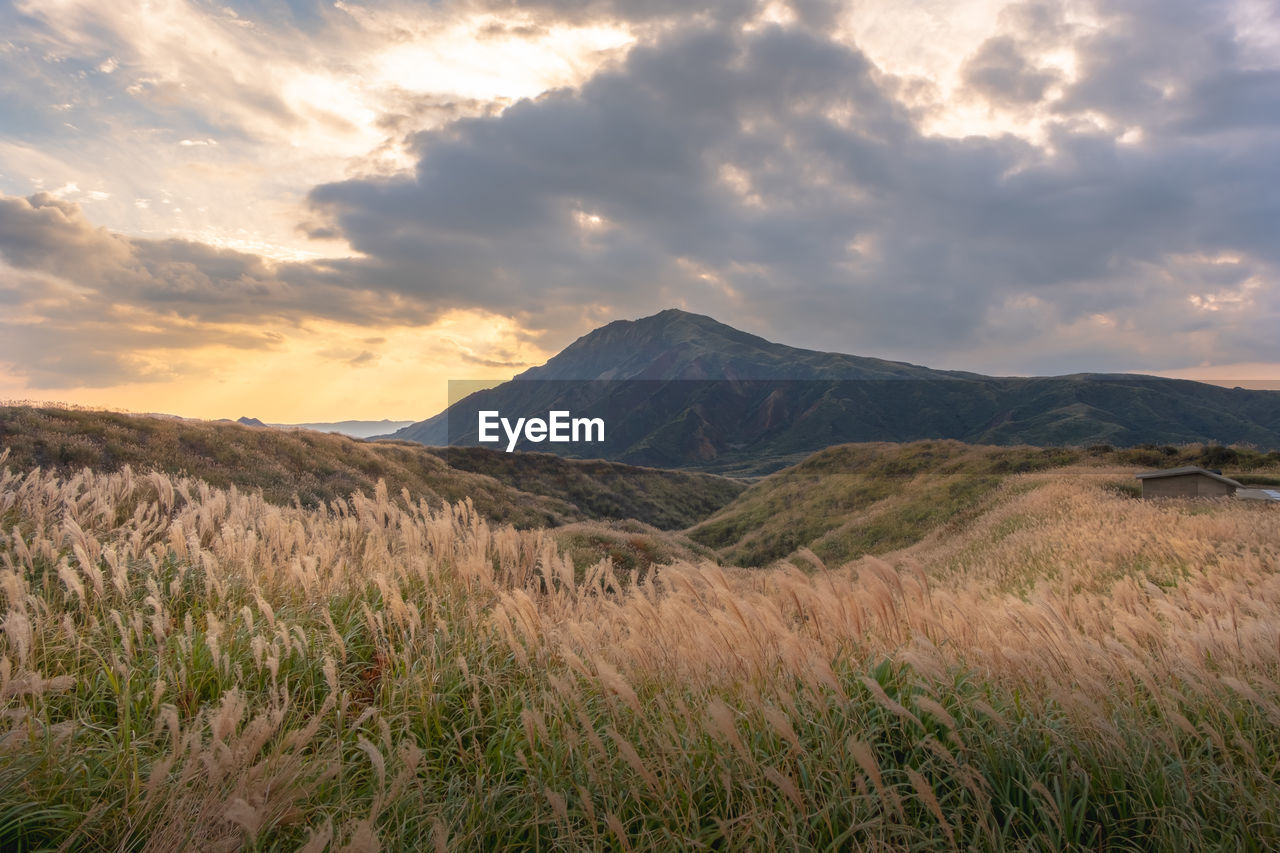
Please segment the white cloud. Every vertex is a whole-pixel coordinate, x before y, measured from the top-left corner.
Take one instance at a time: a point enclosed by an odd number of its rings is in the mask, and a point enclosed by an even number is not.
[[[12,37],[36,46],[58,60],[41,71],[40,84],[64,96],[60,108],[77,108],[77,125],[86,131],[73,141],[65,132],[19,137],[19,144],[37,148],[44,163],[38,170],[24,167],[27,156],[12,158],[13,141],[0,145],[0,191],[24,195],[38,188],[37,174],[51,184],[100,185],[116,199],[146,197],[163,184],[183,210],[206,210],[198,221],[168,220],[160,210],[129,203],[101,207],[100,223],[126,233],[193,237],[222,229],[225,241],[247,239],[276,258],[351,253],[341,241],[308,241],[295,228],[304,213],[297,204],[311,186],[336,177],[403,170],[413,163],[403,147],[407,134],[557,87],[576,85],[624,49],[631,39],[624,28],[588,22],[539,28],[515,18],[453,6],[342,5],[320,9],[317,19],[304,25],[266,9],[245,12],[182,0],[153,3],[140,0],[104,4],[88,0],[21,1]],[[91,62],[98,79],[82,80],[72,68],[77,61]],[[176,137],[179,154],[162,151]],[[440,108],[426,108],[421,97],[430,96]]]
[[[680,304],[794,343],[983,370],[1156,369],[1280,360],[1274,330],[1279,323],[1275,137],[1280,107],[1274,4],[1243,0],[1209,8],[1198,0],[1133,3],[1085,0],[871,0],[824,15],[822,3],[573,0],[314,6],[305,25],[283,6],[242,11],[181,0],[154,3],[23,2],[0,65],[28,96],[0,142],[0,192],[24,196],[42,187],[89,210],[43,202],[21,220],[70,224],[56,233],[61,256],[9,241],[10,268],[56,277],[59,304],[40,302],[33,284],[14,297],[62,332],[90,322],[80,358],[30,367],[48,376],[104,365],[101,376],[156,375],[155,357],[130,361],[129,350],[170,344],[111,334],[89,321],[117,301],[175,337],[202,323],[215,330],[347,322],[353,326],[433,324],[455,311],[460,323],[506,323],[512,331],[491,351],[463,342],[449,351],[476,364],[515,363],[512,335],[557,348],[600,321]],[[396,362],[352,336],[339,347],[346,365]],[[274,339],[230,336],[221,346],[276,346]]]

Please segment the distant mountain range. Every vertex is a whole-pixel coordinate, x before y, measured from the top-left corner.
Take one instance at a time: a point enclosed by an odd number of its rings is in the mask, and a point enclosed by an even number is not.
[[[816,352],[773,343],[703,316],[672,309],[635,321],[615,321],[582,337],[548,361],[496,387],[472,394],[439,414],[385,436],[433,445],[476,445],[478,411],[495,410],[512,417],[545,417],[550,410],[568,410],[576,417],[601,417],[608,427],[604,444],[520,444],[518,449],[547,451],[578,458],[604,458],[633,464],[739,473],[771,470],[837,443],[951,438],[971,443],[1061,445],[1221,442],[1280,449],[1280,392],[1231,389],[1190,381],[1129,374],[1081,374],[1053,377],[993,377],[844,354]]]
[[[348,420],[337,422],[303,423],[291,424],[265,423],[257,418],[243,416],[233,421],[245,426],[268,427],[287,429],[304,429],[330,433],[337,433],[356,438],[368,438],[385,434],[412,425],[413,421],[394,421],[387,419],[375,421]],[[219,422],[233,422],[228,419],[220,419]]]
[[[385,434],[390,431],[401,429],[411,425],[412,421],[394,421],[387,419],[375,421],[347,420],[336,422],[305,423],[291,424],[269,424],[270,427],[304,429],[330,433],[337,433],[357,438],[367,438]]]

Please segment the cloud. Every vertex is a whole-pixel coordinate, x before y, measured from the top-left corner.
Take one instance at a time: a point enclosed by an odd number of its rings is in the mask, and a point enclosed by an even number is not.
[[[1065,12],[1045,2],[1009,10],[1006,33],[984,43],[963,67],[971,94],[1040,110],[1048,117],[1043,146],[1010,135],[956,139],[924,135],[913,112],[893,97],[900,87],[857,50],[802,27],[687,27],[632,51],[623,67],[597,75],[579,90],[554,92],[513,106],[497,116],[461,120],[413,139],[418,161],[412,176],[326,183],[310,193],[314,212],[369,258],[355,264],[381,286],[428,305],[484,307],[565,336],[582,328],[581,306],[599,305],[624,316],[679,303],[801,344],[975,363],[1024,346],[1029,369],[1102,369],[1108,365],[1172,363],[1186,353],[1176,336],[1205,328],[1216,330],[1197,339],[1198,356],[1227,360],[1280,358],[1280,343],[1267,331],[1280,317],[1273,281],[1280,261],[1274,235],[1280,216],[1273,188],[1280,180],[1271,131],[1280,111],[1267,113],[1267,85],[1246,88],[1230,109],[1198,92],[1232,75],[1273,73],[1235,68],[1220,20],[1207,29],[1222,55],[1207,65],[1174,60],[1141,29],[1148,20],[1176,45],[1194,43],[1209,16],[1186,2],[1098,7],[1106,31],[1065,25]],[[1080,57],[1073,79],[1061,79],[1040,57],[1064,49]],[[1109,318],[1084,351],[1072,342],[1091,317]],[[1239,309],[1231,316],[1204,308],[1211,290]],[[1145,134],[1136,145],[1124,136],[1135,126]],[[1173,87],[1175,95],[1152,98],[1158,86]],[[1187,258],[1230,259],[1197,264]]]
[[[517,360],[483,358],[464,352],[459,352],[458,357],[461,361],[467,364],[495,368],[506,368],[519,369],[531,366],[528,362]]]
[[[542,19],[579,24],[609,20],[646,24],[701,18],[727,22],[741,21],[757,12],[761,4],[756,0],[717,0],[690,3],[685,0],[522,0],[518,3],[508,0],[482,0],[472,4],[473,8],[499,14],[517,13]]]
[[[509,8],[502,18],[468,2],[350,4],[314,3],[213,5],[185,0],[157,4],[134,0],[105,4],[84,0],[65,0],[54,5],[23,0],[0,6],[0,98],[0,192],[22,196],[71,183],[112,196],[94,211],[98,223],[126,233],[160,235],[240,246],[254,245],[274,258],[347,254],[339,241],[308,244],[293,227],[299,217],[298,201],[314,183],[345,175],[391,172],[408,165],[401,146],[407,134],[460,117],[499,109],[516,96],[577,83],[626,47],[626,29],[599,21],[580,27],[554,22],[525,24],[525,14]]]
[[[1049,87],[1062,77],[1055,69],[1038,68],[1030,62],[1015,40],[1006,35],[987,40],[978,52],[967,62],[963,73],[964,81],[970,90],[981,94],[992,101],[1004,105],[1019,106],[1038,103],[1043,99]]]
[[[373,326],[396,320],[428,322],[432,314],[425,304],[408,305],[367,288],[325,263],[277,263],[252,254],[176,239],[152,240],[127,237],[90,224],[79,205],[45,194],[37,194],[25,199],[0,196],[0,255],[11,267],[48,277],[76,296],[58,309],[72,311],[80,303],[95,311],[109,306],[165,314],[186,322],[209,323],[302,322],[315,317]]]
[[[26,199],[0,196],[0,303],[9,306],[0,319],[0,359],[41,388],[99,387],[126,382],[169,380],[183,373],[207,373],[194,365],[172,363],[172,354],[212,347],[269,351],[281,346],[283,330],[323,319],[376,328],[392,322],[427,323],[433,318],[428,306],[408,303],[359,287],[320,264],[278,264],[253,255],[180,240],[145,240],[130,238],[91,225],[79,205],[42,193]]]
[[[348,366],[357,368],[374,366],[378,363],[379,355],[367,349],[355,350],[346,347],[336,346],[330,346],[317,351],[316,354],[325,359],[340,362]]]
[[[272,350],[281,343],[281,335],[265,329],[212,325],[143,311],[118,303],[73,282],[30,269],[17,268],[0,261],[0,305],[6,306],[0,318],[0,359],[26,378],[31,388],[97,388],[137,382],[158,382],[208,373],[172,354],[204,347],[220,347],[259,352]]]
[[[310,189],[305,216],[276,218],[314,238],[349,242],[354,256],[288,263],[187,239],[145,239],[95,227],[69,196],[0,197],[0,252],[11,273],[0,300],[21,310],[0,321],[10,342],[0,356],[48,382],[72,381],[80,370],[102,382],[170,375],[175,368],[146,354],[205,344],[269,351],[288,330],[323,321],[367,327],[368,347],[349,343],[328,358],[383,369],[393,353],[374,344],[384,325],[427,325],[453,310],[516,319],[520,325],[503,343],[557,348],[604,321],[679,305],[797,345],[961,367],[1047,372],[1279,360],[1279,186],[1280,70],[1258,32],[1280,30],[1275,19],[1241,18],[1238,4],[1177,0],[1034,0],[989,10],[998,25],[955,59],[955,83],[890,73],[848,40],[850,11],[825,2],[697,4],[600,0],[477,3],[439,5],[426,17],[409,7],[316,4],[228,16],[178,4],[229,53],[217,69],[209,49],[180,57],[181,39],[123,32],[120,18],[79,3],[60,21],[44,16],[52,48],[75,47],[111,86],[140,86],[129,102],[160,116],[188,115],[162,134],[165,156],[198,157],[201,185],[248,208],[234,188],[244,170],[274,173],[280,153],[258,164],[251,152],[292,150],[293,138],[334,151],[358,136],[381,153],[404,153],[406,170],[373,174],[360,169]],[[369,80],[407,60],[459,63],[461,89],[493,87],[486,65],[442,52],[451,26],[495,48],[537,47],[531,67],[571,83],[520,101]],[[113,204],[155,218],[187,216],[159,180],[146,187],[115,187],[91,211]],[[981,136],[944,136],[926,131],[930,118],[959,108],[989,113]],[[524,366],[496,346],[451,357],[481,367]],[[603,45],[622,31],[638,39],[616,65],[592,51],[599,28]],[[42,327],[67,338],[64,352],[24,354]],[[300,36],[296,55],[279,56],[266,50],[290,32]],[[195,96],[189,87],[207,72],[217,78]],[[49,103],[71,102],[52,86]]]

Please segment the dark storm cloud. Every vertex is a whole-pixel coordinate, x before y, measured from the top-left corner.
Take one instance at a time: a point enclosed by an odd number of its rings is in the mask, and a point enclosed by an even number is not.
[[[1039,333],[1103,313],[1131,328],[1093,358],[1160,361],[1176,351],[1158,337],[1213,323],[1222,330],[1205,357],[1247,360],[1280,357],[1280,346],[1265,329],[1277,319],[1275,298],[1255,285],[1276,275],[1279,171],[1273,137],[1255,129],[1271,124],[1269,72],[1240,69],[1228,25],[1186,2],[1101,8],[1107,29],[1077,33],[1050,2],[1010,8],[1006,32],[986,42],[964,66],[973,97],[1053,111],[1047,149],[1013,137],[950,139],[922,135],[912,114],[889,94],[898,87],[858,52],[809,29],[769,27],[750,33],[715,25],[671,34],[583,87],[516,104],[498,117],[465,120],[415,138],[419,161],[413,178],[344,181],[314,189],[313,207],[371,258],[370,273],[407,297],[443,305],[478,305],[546,326],[581,324],[566,304],[606,304],[624,315],[680,303],[806,344],[943,355],[1039,338],[1051,363],[1053,342]],[[1036,58],[1050,47],[1077,48],[1083,74],[1069,86]],[[1126,123],[1106,131],[1087,119],[1089,112],[1112,114]],[[1136,145],[1117,139],[1132,126],[1147,133]],[[1257,131],[1219,143],[1215,136],[1242,127]],[[1190,261],[1218,257],[1211,277]],[[1211,313],[1194,300],[1216,294],[1219,308]],[[1169,54],[1191,44],[1196,48],[1182,61]],[[1254,311],[1232,309],[1248,298]],[[1021,308],[1034,304],[1035,322]]]

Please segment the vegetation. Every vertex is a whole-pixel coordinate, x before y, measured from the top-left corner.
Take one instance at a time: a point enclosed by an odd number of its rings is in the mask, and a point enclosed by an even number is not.
[[[1243,483],[1265,485],[1280,475],[1280,452],[1263,453],[1250,448],[1209,445],[1148,445],[1120,450],[1104,445],[1081,448],[1053,448],[974,446],[954,441],[928,441],[903,444],[877,443],[833,446],[754,484],[739,497],[687,532],[693,541],[715,549],[726,562],[742,566],[763,566],[809,548],[827,563],[840,563],[867,554],[883,554],[913,544],[934,530],[960,531],[984,510],[988,498],[1012,475],[1073,465],[1129,465],[1155,469],[1194,465],[1222,470]],[[1131,479],[1137,468],[1110,487],[1134,495],[1141,494]]]
[[[654,568],[676,562],[720,561],[717,554],[711,549],[699,545],[681,534],[660,530],[633,520],[609,522],[584,522],[565,525],[551,530],[551,536],[562,556],[573,565],[576,577],[581,579],[590,568],[606,559],[624,584]]]
[[[726,477],[690,472],[644,468],[603,461],[569,460],[547,453],[510,453],[474,447],[431,448],[454,469],[487,475],[524,492],[554,497],[571,503],[592,519],[636,519],[665,530],[684,528],[716,511],[741,493],[746,484]]]
[[[125,464],[142,473],[151,470],[197,478],[215,487],[260,490],[268,502],[316,507],[349,497],[355,490],[370,493],[381,480],[393,495],[407,489],[413,501],[421,498],[438,507],[468,498],[486,518],[532,527],[595,519],[638,519],[662,528],[685,528],[731,500],[744,486],[718,476],[644,469],[613,463],[574,463],[545,454],[503,454],[480,450],[432,450],[410,442],[370,442],[305,430],[284,430],[77,409],[0,406],[0,447],[9,447],[12,464],[25,468],[39,466],[68,474],[87,467],[100,472],[119,471]]]
[[[968,466],[1001,477],[962,531],[936,526],[910,549],[836,568],[807,553],[808,572],[786,565],[754,572],[678,561],[623,583],[606,560],[577,572],[549,532],[491,524],[468,501],[445,508],[383,489],[304,507],[165,473],[5,470],[0,484],[0,849],[494,849],[1265,850],[1280,847],[1280,583],[1280,511],[1232,501],[1144,503],[1113,492],[1133,471],[1102,462],[1059,469],[1055,456],[1020,450],[1026,471],[997,471],[997,456],[937,445],[928,466]],[[923,447],[898,459],[877,449],[859,450],[897,484],[923,477]]]

